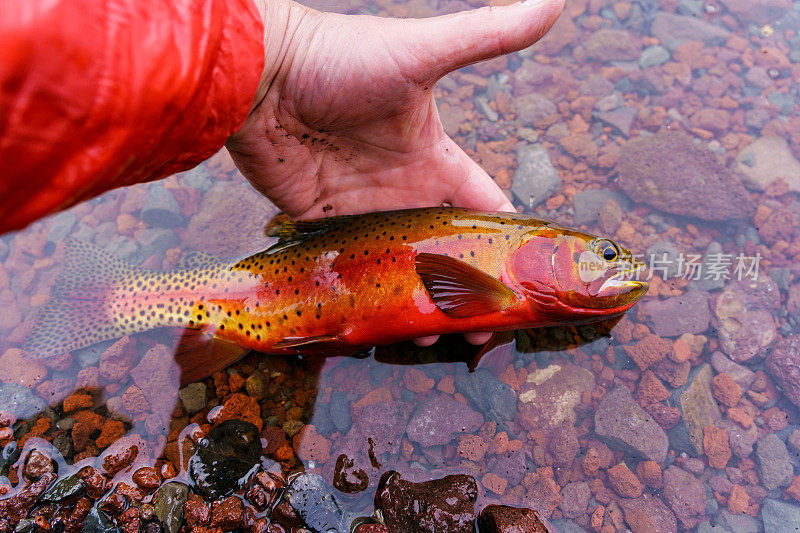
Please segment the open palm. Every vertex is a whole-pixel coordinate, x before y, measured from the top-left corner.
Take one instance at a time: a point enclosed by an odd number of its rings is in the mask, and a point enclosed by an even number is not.
[[[275,71],[265,85],[265,95],[241,129],[226,144],[239,168],[255,187],[293,217],[308,218],[447,203],[487,210],[512,209],[511,205],[489,176],[444,133],[432,94],[435,82],[448,72],[467,64],[523,48],[538,40],[552,25],[562,10],[563,0],[543,0],[419,20],[403,20],[321,13],[293,4],[293,21]]]

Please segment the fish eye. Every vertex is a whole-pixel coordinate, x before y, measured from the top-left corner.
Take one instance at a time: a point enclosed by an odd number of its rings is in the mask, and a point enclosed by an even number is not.
[[[606,261],[609,262],[615,261],[619,257],[619,253],[616,245],[612,242],[606,239],[602,239],[597,241],[594,247],[594,252]]]

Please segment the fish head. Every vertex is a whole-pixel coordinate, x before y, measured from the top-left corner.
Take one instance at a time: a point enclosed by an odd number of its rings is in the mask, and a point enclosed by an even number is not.
[[[533,231],[523,237],[518,246],[510,255],[507,270],[527,299],[536,307],[571,316],[606,316],[624,312],[637,302],[647,291],[648,284],[637,279],[637,273],[646,265],[612,240],[558,227],[549,227],[544,230]]]

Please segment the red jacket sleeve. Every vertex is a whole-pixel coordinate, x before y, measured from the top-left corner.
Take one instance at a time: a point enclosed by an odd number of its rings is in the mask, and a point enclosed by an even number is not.
[[[21,228],[31,221],[115,187],[162,177],[192,167],[214,153],[242,124],[253,101],[264,62],[263,26],[253,0],[3,0],[0,4],[0,232]]]

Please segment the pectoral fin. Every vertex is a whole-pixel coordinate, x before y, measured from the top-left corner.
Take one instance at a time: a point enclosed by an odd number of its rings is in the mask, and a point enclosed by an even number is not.
[[[419,253],[416,257],[415,268],[432,300],[441,311],[452,318],[464,318],[498,312],[514,304],[519,299],[517,294],[499,280],[464,262],[441,254]]]

